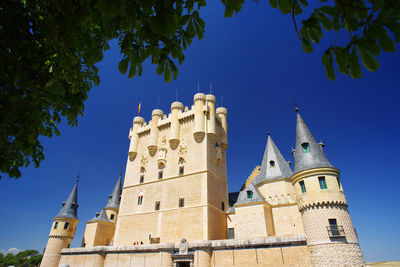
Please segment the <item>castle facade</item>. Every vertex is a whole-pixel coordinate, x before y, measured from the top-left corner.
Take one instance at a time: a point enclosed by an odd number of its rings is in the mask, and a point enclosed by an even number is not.
[[[216,102],[214,95],[197,93],[190,109],[179,102],[172,102],[169,115],[158,109],[153,110],[151,120],[147,124],[142,117],[135,117],[129,133],[130,142],[124,182],[119,178],[106,204],[95,217],[87,222],[81,248],[69,248],[77,226],[77,184],[74,188],[58,215],[54,218],[41,267],[65,266],[164,266],[168,267],[191,266],[363,266],[364,262],[357,235],[347,209],[348,205],[340,180],[340,171],[329,162],[323,150],[324,144],[317,142],[297,110],[296,141],[294,171],[282,155],[269,134],[261,165],[256,167],[245,182],[240,192],[228,193],[226,162],[226,154],[228,147],[227,111],[224,107],[215,108]]]

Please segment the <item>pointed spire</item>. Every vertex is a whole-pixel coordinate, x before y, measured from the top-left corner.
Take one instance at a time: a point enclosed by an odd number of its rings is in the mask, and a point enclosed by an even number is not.
[[[328,167],[335,168],[328,160],[323,151],[324,144],[318,144],[307,126],[297,110],[296,139],[296,146],[294,155],[295,159],[295,163],[294,172],[297,173],[309,169],[324,167]]]
[[[99,212],[97,212],[95,217],[88,221],[89,222],[97,222],[99,221],[108,222],[112,223],[111,222],[108,218],[106,213],[104,209],[103,209]]]
[[[63,205],[57,216],[54,218],[67,218],[78,219],[77,214],[78,205],[77,200],[77,189],[79,177],[79,174],[75,185],[69,196],[65,202],[63,202]]]
[[[253,183],[252,181],[244,190],[240,191],[237,201],[234,205],[236,205],[252,203],[263,201],[265,201],[265,200],[262,196],[262,195]]]
[[[121,193],[122,193],[121,180],[122,173],[122,169],[121,167],[120,177],[119,177],[115,186],[113,190],[111,196],[110,194],[109,199],[107,205],[104,207],[106,208],[115,209],[119,209]]]
[[[259,174],[255,177],[253,181],[256,185],[264,181],[277,179],[284,178],[290,178],[292,175],[292,171],[289,164],[284,158],[279,150],[273,141],[268,131],[268,134],[267,142]]]

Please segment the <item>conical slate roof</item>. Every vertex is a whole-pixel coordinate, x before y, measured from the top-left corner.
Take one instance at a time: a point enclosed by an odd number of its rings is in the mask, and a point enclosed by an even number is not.
[[[96,216],[87,222],[100,222],[98,221],[107,222],[111,222],[108,218],[104,209],[103,209],[98,213],[96,213]]]
[[[119,209],[120,201],[120,197],[122,192],[121,181],[121,176],[120,176],[113,190],[111,196],[110,194],[109,199],[107,205],[106,204],[105,208],[115,209]]]
[[[292,175],[292,171],[288,163],[284,158],[270,136],[269,134],[268,137],[267,142],[259,174],[253,179],[253,183],[256,185],[264,181],[277,179],[284,178],[290,178]]]
[[[240,191],[237,201],[235,204],[236,207],[236,205],[253,203],[263,201],[265,201],[261,194],[252,181],[244,190]],[[253,193],[248,193],[248,191],[250,191]],[[251,198],[250,196],[251,194]]]
[[[298,112],[297,114],[296,137],[296,146],[294,155],[295,161],[294,174],[306,170],[316,168],[324,167],[328,167],[335,168],[328,160],[323,151],[322,144],[318,144],[307,126],[302,118]]]
[[[72,191],[66,201],[67,202],[63,202],[63,206],[56,217],[54,218],[67,218],[78,219],[77,214],[78,205],[77,200],[77,185],[76,183]]]

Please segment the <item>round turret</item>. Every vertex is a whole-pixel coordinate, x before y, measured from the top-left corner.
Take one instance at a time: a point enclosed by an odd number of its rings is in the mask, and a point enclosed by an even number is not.
[[[162,118],[164,114],[162,110],[158,109],[154,109],[152,112],[152,119],[150,123],[150,135],[148,149],[150,155],[154,155],[157,150],[158,146],[158,136],[159,132],[158,127],[158,121]]]
[[[138,140],[139,142],[138,132],[139,128],[141,128],[145,123],[145,119],[139,116],[136,116],[133,120],[133,126],[130,132],[129,139],[130,137],[131,141],[128,154],[130,160],[134,160],[137,154]]]
[[[205,124],[205,118],[204,113],[207,109],[207,107],[205,107],[206,97],[203,93],[198,93],[194,95],[194,110],[195,114],[194,123],[194,134],[193,132],[194,137],[197,142],[201,142],[203,139],[205,135],[205,128],[204,130]]]
[[[171,127],[169,140],[170,146],[174,149],[178,146],[180,139],[180,130],[179,115],[183,110],[183,104],[180,102],[173,102],[171,105]]]

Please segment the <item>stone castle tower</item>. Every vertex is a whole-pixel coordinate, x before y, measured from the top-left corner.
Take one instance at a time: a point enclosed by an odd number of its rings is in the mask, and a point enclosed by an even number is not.
[[[228,193],[225,152],[227,148],[227,110],[222,107],[215,109],[216,101],[215,96],[199,93],[194,96],[194,104],[190,109],[179,102],[172,102],[171,107],[171,113],[167,117],[160,108],[153,110],[151,121],[147,124],[142,117],[134,117],[133,126],[129,132],[130,144],[123,190],[114,241],[114,245],[123,245],[144,244],[164,242],[179,242],[183,237],[189,241],[222,239],[226,239],[226,219],[225,212],[228,207]]]
[[[41,264],[41,266],[48,267],[57,267],[59,263],[61,255],[61,250],[70,247],[71,241],[74,237],[76,228],[78,222],[77,213],[78,206],[77,199],[77,182],[65,203],[63,201],[63,205],[57,216],[53,219],[53,223],[51,229]]]
[[[295,189],[298,208],[301,214],[311,258],[311,261],[314,266],[342,266],[348,264],[355,266],[362,266],[364,263],[357,236],[347,209],[348,206],[340,180],[340,171],[329,162],[323,151],[323,143],[317,143],[301,116],[297,112],[296,137],[296,147],[294,152],[295,160],[294,175],[290,178]]]

